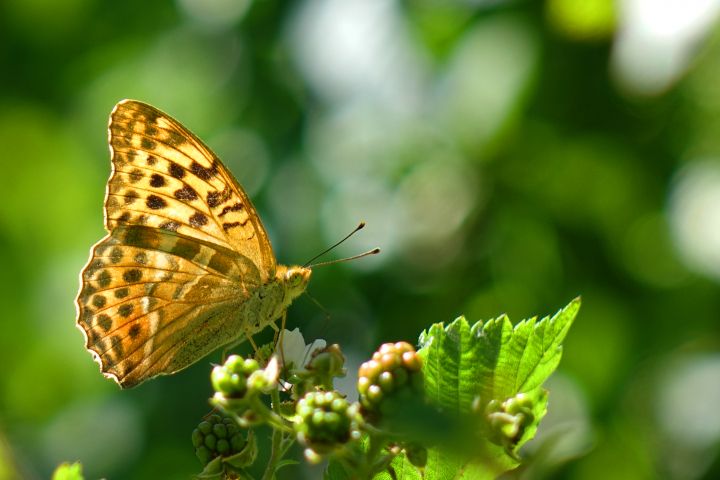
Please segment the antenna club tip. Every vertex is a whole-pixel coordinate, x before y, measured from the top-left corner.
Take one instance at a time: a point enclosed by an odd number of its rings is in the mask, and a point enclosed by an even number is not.
[[[380,248],[377,248],[373,249],[373,250],[368,253],[370,254],[378,254],[382,251],[381,250]]]
[[[366,226],[366,222],[365,221],[361,221],[358,225],[357,230],[359,230],[365,227]]]

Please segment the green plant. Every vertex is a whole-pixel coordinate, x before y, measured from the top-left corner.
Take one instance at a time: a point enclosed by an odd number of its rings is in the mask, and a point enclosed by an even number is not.
[[[224,415],[214,414],[202,421],[192,435],[193,444],[204,468],[199,478],[253,478],[247,467],[257,462],[256,429],[262,425],[271,427],[270,453],[261,479],[272,480],[280,468],[297,462],[285,457],[296,440],[305,447],[305,458],[312,463],[327,459],[325,479],[437,479],[441,478],[476,479],[492,478],[521,464],[519,449],[534,435],[546,411],[548,394],[541,386],[559,364],[564,339],[581,305],[577,298],[551,318],[525,320],[513,326],[506,316],[471,325],[463,316],[448,324],[436,323],[420,334],[418,351],[405,342],[383,344],[359,369],[358,402],[353,403],[333,388],[333,379],[344,375],[344,359],[339,346],[300,349],[300,356],[283,349],[268,360],[245,359],[234,355],[212,370],[211,379],[215,393],[210,403]],[[298,333],[284,331],[288,344],[298,344]]]

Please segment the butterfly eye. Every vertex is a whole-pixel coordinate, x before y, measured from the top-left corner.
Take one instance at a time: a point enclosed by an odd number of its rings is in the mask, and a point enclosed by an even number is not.
[[[301,276],[298,271],[294,270],[289,270],[286,275],[286,279],[287,283],[293,286],[295,286],[299,284],[301,280]]]

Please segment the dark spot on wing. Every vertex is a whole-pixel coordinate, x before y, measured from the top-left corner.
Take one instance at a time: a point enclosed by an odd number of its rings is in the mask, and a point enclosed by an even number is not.
[[[223,223],[222,225],[225,232],[229,231],[231,229],[241,225],[241,223],[239,222],[230,222],[228,223]]]
[[[164,186],[166,182],[165,183],[165,178],[161,175],[156,173],[151,176],[150,183],[150,185],[155,188],[159,188]]]
[[[182,135],[172,130],[168,130],[167,132],[168,136],[168,142],[171,146],[175,146],[176,147],[181,145],[185,143],[186,142],[186,138]]]
[[[161,209],[167,206],[167,202],[162,198],[156,195],[148,195],[146,202],[147,207],[154,210]]]
[[[137,263],[141,265],[145,265],[147,262],[147,256],[145,252],[138,252],[134,257],[134,261]]]
[[[112,278],[110,274],[107,270],[104,270],[98,274],[97,279],[98,284],[101,288],[105,288],[109,286],[112,280]]]
[[[131,326],[128,332],[131,339],[135,339],[140,334],[141,328],[140,324],[136,323]]]
[[[234,211],[240,211],[244,208],[243,207],[242,203],[238,202],[231,206],[225,206],[222,211],[218,214],[218,218],[223,216],[229,212]]]
[[[175,232],[181,225],[181,224],[175,221],[168,221],[159,225],[159,227],[166,230]]]
[[[93,298],[92,302],[95,307],[99,309],[103,308],[106,304],[106,298],[102,295],[95,295]]]
[[[193,161],[190,167],[190,171],[195,175],[200,178],[204,180],[208,180],[214,176],[217,172],[217,165],[215,161],[209,168],[204,167],[195,161]]]
[[[203,214],[199,212],[198,212],[194,214],[189,218],[189,222],[191,226],[197,228],[206,225],[208,222],[208,218]]]
[[[141,270],[137,269],[132,269],[124,272],[123,277],[124,281],[128,283],[133,283],[137,282],[142,278],[142,274]]]
[[[110,317],[106,314],[101,314],[97,316],[97,323],[105,332],[109,331],[112,326],[112,321]]]
[[[174,162],[170,161],[168,170],[171,176],[178,179],[182,179],[186,173],[185,169],[181,167],[181,166]]]
[[[179,189],[174,192],[175,199],[189,201],[196,200],[198,197],[197,192],[191,187],[187,185]]]
[[[124,196],[124,203],[125,205],[129,205],[133,203],[139,198],[139,195],[135,190],[129,189],[125,191]]]
[[[128,175],[129,182],[133,184],[136,183],[143,178],[144,175],[140,169],[133,169]]]
[[[125,303],[118,308],[118,314],[126,318],[131,315],[131,314],[133,310],[133,304],[131,303]]]

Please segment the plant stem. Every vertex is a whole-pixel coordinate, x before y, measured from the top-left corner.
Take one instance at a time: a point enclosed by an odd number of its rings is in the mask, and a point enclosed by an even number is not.
[[[271,443],[271,455],[261,480],[272,480],[275,475],[276,465],[282,457],[284,453],[282,446],[283,440],[283,432],[281,429],[274,426]],[[280,400],[279,391],[275,388],[271,393],[271,400],[273,413],[279,417]]]

